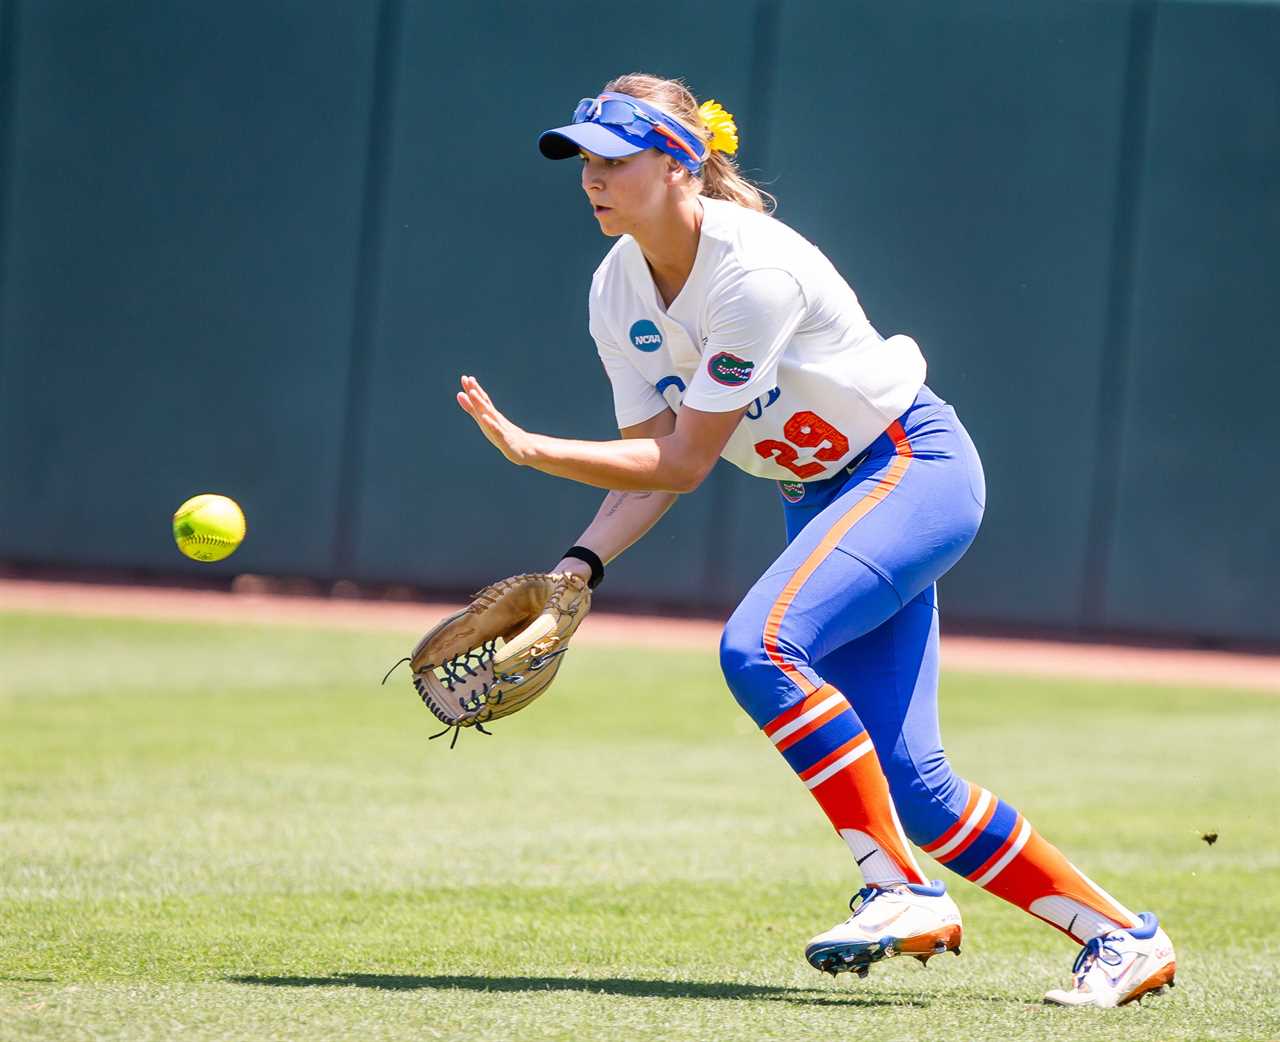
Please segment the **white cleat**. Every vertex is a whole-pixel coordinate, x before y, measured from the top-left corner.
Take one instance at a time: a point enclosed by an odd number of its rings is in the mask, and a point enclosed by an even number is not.
[[[1052,990],[1045,995],[1045,1002],[1058,1005],[1112,1008],[1139,999],[1145,994],[1158,992],[1166,986],[1173,987],[1176,964],[1173,946],[1153,914],[1142,913],[1139,926],[1116,930],[1089,941],[1080,952],[1073,967],[1073,982],[1070,989]]]
[[[925,965],[932,956],[951,950],[959,954],[962,932],[960,912],[940,881],[935,881],[930,885],[900,884],[887,887],[866,887],[849,902],[853,913],[846,921],[813,938],[806,947],[806,958],[815,968],[834,975],[847,970],[866,977],[872,962],[899,955],[913,955]],[[854,911],[854,900],[862,901]]]

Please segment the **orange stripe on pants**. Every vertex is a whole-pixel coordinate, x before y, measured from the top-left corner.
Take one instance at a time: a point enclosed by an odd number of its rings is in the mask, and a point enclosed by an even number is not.
[[[836,830],[851,829],[866,833],[897,866],[908,882],[926,883],[907,847],[906,839],[895,816],[887,782],[874,749],[831,776],[811,790]],[[821,700],[813,696],[833,690],[828,684],[814,684],[779,649],[778,640],[784,616],[803,586],[854,525],[885,499],[900,483],[912,459],[911,444],[899,421],[895,421],[886,431],[894,443],[896,453],[885,475],[828,530],[824,537],[793,574],[771,608],[764,627],[763,646],[771,662],[806,695],[801,705],[808,708]],[[825,767],[825,763],[838,761],[842,748],[806,773],[815,778]],[[781,726],[806,711],[797,706],[798,712],[789,713],[770,724]]]
[[[824,537],[795,572],[777,598],[766,620],[763,639],[763,646],[771,661],[808,696],[818,689],[797,667],[783,656],[778,647],[779,632],[786,612],[805,583],[853,526],[886,498],[901,481],[909,466],[912,456],[909,440],[899,421],[894,421],[886,431],[895,445],[896,455],[884,477],[827,531]]]

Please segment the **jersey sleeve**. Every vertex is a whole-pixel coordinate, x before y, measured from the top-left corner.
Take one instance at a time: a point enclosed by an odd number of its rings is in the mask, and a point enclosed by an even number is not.
[[[597,351],[611,385],[617,424],[620,429],[637,424],[651,418],[667,408],[667,404],[659,393],[630,362],[621,348],[592,312],[590,319],[590,332],[596,344]]]
[[[697,368],[682,404],[707,412],[727,412],[741,407],[776,387],[778,365],[784,350],[804,318],[806,303],[797,279],[783,269],[769,268],[743,272],[709,300],[709,335]]]

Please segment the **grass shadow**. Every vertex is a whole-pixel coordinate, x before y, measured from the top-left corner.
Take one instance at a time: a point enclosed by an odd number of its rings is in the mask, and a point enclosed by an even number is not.
[[[320,977],[246,975],[224,978],[233,983],[282,987],[356,987],[395,991],[426,989],[490,992],[573,991],[599,994],[668,999],[701,999],[774,1001],[800,1005],[867,1007],[898,1006],[928,1006],[927,998],[917,994],[846,995],[816,988],[773,987],[725,982],[674,981],[626,978],[533,977],[515,976],[427,976],[351,973],[341,973]]]

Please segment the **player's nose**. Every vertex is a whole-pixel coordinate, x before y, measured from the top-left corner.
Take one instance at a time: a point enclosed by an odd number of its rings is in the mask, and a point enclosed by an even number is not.
[[[582,185],[585,191],[599,190],[603,188],[603,165],[589,162],[582,163]]]

